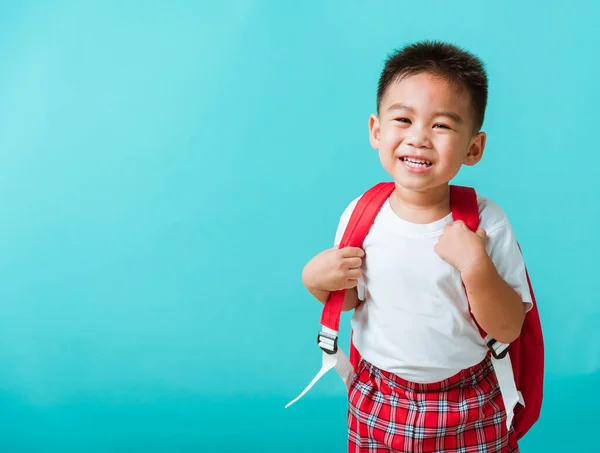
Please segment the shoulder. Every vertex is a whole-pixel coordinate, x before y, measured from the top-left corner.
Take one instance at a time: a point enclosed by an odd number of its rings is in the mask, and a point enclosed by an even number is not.
[[[349,222],[350,218],[356,207],[360,199],[364,196],[365,192],[355,195],[349,200],[352,200],[339,210],[339,218],[334,242],[336,246],[341,240],[344,231]]]
[[[480,218],[480,228],[484,229],[488,234],[501,229],[511,229],[510,221],[505,211],[500,205],[490,198],[480,194],[477,194],[478,205]]]
[[[356,207],[362,195],[360,195],[350,201],[341,212],[340,219],[341,220],[346,219],[347,221]]]
[[[356,207],[360,200],[364,197],[370,201],[373,200],[381,200],[381,196],[389,197],[389,194],[393,191],[394,183],[387,181],[382,181],[358,193],[355,193],[353,197],[341,213],[341,219],[349,218]]]
[[[503,208],[497,203],[486,196],[478,195],[478,203],[480,215],[480,228],[486,231],[488,247],[491,254],[502,255],[508,254],[516,256],[521,254],[516,252],[519,250],[514,231],[508,216]]]
[[[336,243],[340,241],[342,234],[349,222],[351,216],[357,204],[361,197],[362,196],[358,196],[350,201],[345,207],[340,210],[337,228],[336,235]]]
[[[373,186],[358,193],[355,193],[340,213],[340,221],[345,221],[347,222],[352,214],[358,203],[362,198],[368,195],[370,191],[377,189],[383,184],[390,184],[382,182]]]

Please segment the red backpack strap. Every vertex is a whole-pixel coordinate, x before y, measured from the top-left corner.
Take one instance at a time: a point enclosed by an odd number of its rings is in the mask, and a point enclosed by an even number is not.
[[[341,313],[346,290],[332,291],[323,307],[321,323],[322,327],[317,339],[318,345],[322,352],[322,364],[318,373],[302,392],[284,407],[289,407],[305,395],[322,376],[334,367],[349,389],[353,373],[353,365],[338,346],[338,335]],[[363,194],[354,208],[339,245],[339,248],[350,247],[361,247],[363,242],[381,207],[395,188],[395,183],[384,182],[376,185]]]
[[[545,357],[544,348],[544,340],[538,308],[528,271],[525,269],[527,280],[533,303],[532,307],[525,317],[520,336],[510,344],[510,355],[514,378],[518,388],[525,402],[525,406],[517,406],[514,413],[513,424],[517,438],[521,439],[537,421],[540,415],[543,398]],[[474,189],[466,187],[451,186],[451,201],[454,220],[463,220],[472,231],[476,231],[479,225],[479,219],[477,197]],[[497,343],[494,339],[490,339],[487,343],[494,356],[500,359],[506,356],[509,346]],[[487,338],[485,333],[475,321],[483,337]]]
[[[455,221],[463,221],[471,231],[475,232],[479,227],[480,220],[478,203],[476,191],[470,187],[450,185],[450,201],[453,219]],[[482,337],[486,338],[487,335],[473,317]]]
[[[476,192],[473,188],[468,187],[451,185],[450,188],[450,204],[454,221],[461,220],[468,226],[470,230],[474,232],[478,229],[480,221],[478,204]]]
[[[350,247],[361,247],[366,236],[375,218],[383,205],[395,188],[394,182],[383,182],[374,186],[364,193],[357,203],[352,213],[339,245],[339,248]],[[324,306],[321,319],[322,325],[338,332],[342,308],[346,290],[332,291]]]
[[[479,227],[480,220],[478,203],[476,191],[473,188],[460,186],[450,186],[450,200],[453,218],[455,221],[462,220],[472,232],[476,232]],[[505,357],[508,352],[508,345],[503,344],[488,336],[473,316],[473,320],[477,326],[481,335],[485,340],[487,345],[494,357],[500,359]]]

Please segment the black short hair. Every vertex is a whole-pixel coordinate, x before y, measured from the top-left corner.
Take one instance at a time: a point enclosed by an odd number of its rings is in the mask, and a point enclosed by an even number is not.
[[[455,45],[437,41],[423,41],[408,45],[392,53],[387,59],[379,80],[377,95],[377,112],[389,86],[407,76],[423,73],[430,73],[464,89],[470,94],[473,111],[474,129],[479,131],[483,125],[488,95],[488,80],[484,65],[478,57],[467,51]]]

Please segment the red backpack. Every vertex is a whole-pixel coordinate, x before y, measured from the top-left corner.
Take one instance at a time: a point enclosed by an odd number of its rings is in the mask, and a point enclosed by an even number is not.
[[[537,305],[528,273],[527,278],[533,302],[533,306],[525,318],[519,338],[509,345],[504,345],[486,337],[485,333],[480,327],[480,332],[487,342],[490,350],[496,359],[502,359],[509,353],[516,385],[526,406],[519,404],[514,409],[513,428],[518,439],[522,438],[539,418],[542,403],[544,378],[544,343]],[[348,385],[350,376],[357,367],[361,357],[350,339],[350,360],[353,370],[348,370],[344,363],[347,359],[337,344],[340,320],[345,290],[333,291],[324,306],[321,321],[323,328],[318,337],[318,342],[323,352],[323,366],[318,374],[300,396],[286,406],[287,407],[304,395],[321,376],[334,366]],[[353,211],[340,243],[339,247],[361,247],[366,236],[379,211],[395,188],[394,182],[382,182],[369,189],[359,200]],[[473,231],[477,230],[479,223],[479,214],[476,191],[471,188],[451,185],[450,190],[450,202],[454,221],[461,220]]]

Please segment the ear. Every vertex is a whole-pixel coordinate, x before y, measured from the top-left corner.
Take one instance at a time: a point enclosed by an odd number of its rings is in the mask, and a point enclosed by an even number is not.
[[[467,154],[464,160],[464,164],[468,166],[472,166],[478,163],[482,158],[486,142],[486,132],[479,132],[472,138],[469,147]]]
[[[369,137],[370,143],[373,148],[377,150],[379,149],[380,141],[380,129],[379,118],[375,114],[371,114],[369,118]]]

